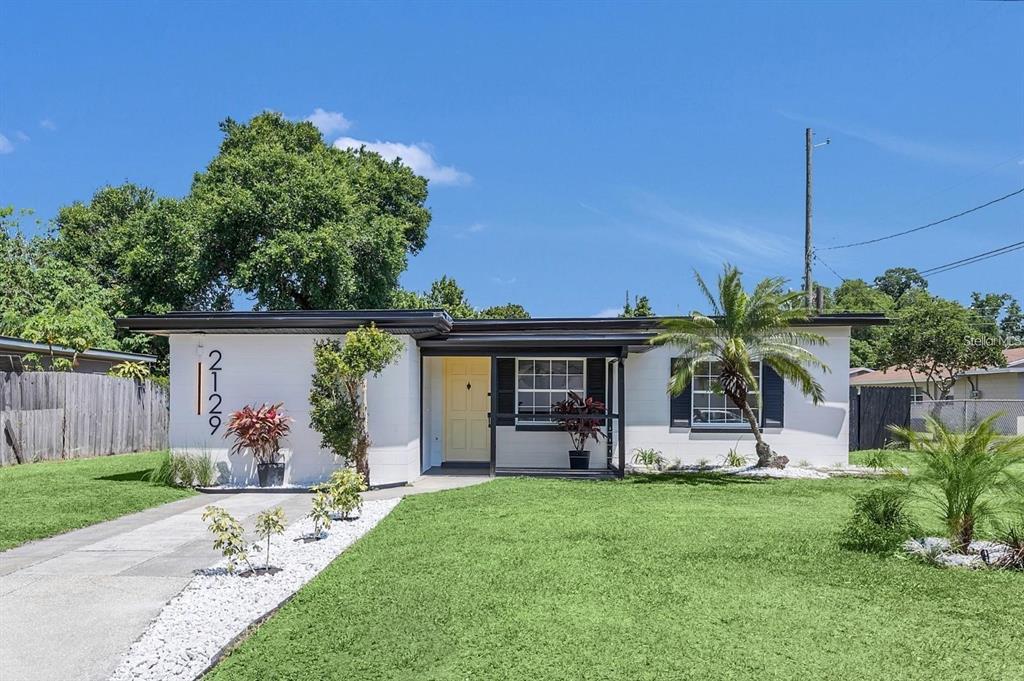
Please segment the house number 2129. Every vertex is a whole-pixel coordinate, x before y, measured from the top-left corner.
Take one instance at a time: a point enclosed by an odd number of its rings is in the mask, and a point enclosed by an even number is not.
[[[221,408],[222,398],[218,391],[218,375],[221,370],[220,364],[222,357],[222,353],[218,350],[211,350],[208,355],[212,361],[208,370],[211,377],[212,385],[212,389],[207,399],[209,420],[208,421],[211,428],[211,435],[215,434],[222,424],[221,414],[222,414]]]

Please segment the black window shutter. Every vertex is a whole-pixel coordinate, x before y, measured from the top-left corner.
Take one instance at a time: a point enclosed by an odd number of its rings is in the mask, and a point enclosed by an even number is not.
[[[669,392],[670,406],[670,427],[690,427],[692,396],[691,390],[692,386],[692,380],[686,387],[684,391],[678,395],[673,395]],[[673,358],[670,364],[670,373],[669,375],[670,381],[677,361],[681,361],[685,358]]]
[[[516,390],[516,358],[496,358],[497,368],[497,405],[498,413],[507,415],[516,413],[516,404],[515,400]],[[515,416],[502,416],[497,419],[497,426],[515,426]]]
[[[761,387],[762,407],[762,427],[781,428],[784,424],[784,382],[777,372],[765,363],[762,369],[762,383]]]
[[[605,384],[606,378],[605,366],[606,362],[604,358],[588,358],[586,361],[586,396],[602,402],[606,404],[606,388]]]

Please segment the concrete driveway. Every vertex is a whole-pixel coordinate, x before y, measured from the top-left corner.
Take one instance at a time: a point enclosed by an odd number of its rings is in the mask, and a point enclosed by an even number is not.
[[[205,505],[223,506],[251,531],[256,514],[271,506],[282,505],[289,523],[302,517],[310,509],[311,495],[304,493],[237,493],[200,495],[26,545],[0,553],[0,680],[5,681],[100,681],[108,678],[122,657],[169,600],[182,590],[196,570],[212,565],[221,559],[201,518]],[[372,499],[391,498],[476,484],[490,479],[479,475],[424,475],[410,486],[367,492],[365,496]]]
[[[200,516],[208,503],[223,506],[251,530],[255,514],[268,507],[281,504],[290,522],[309,512],[310,495],[291,493],[201,494],[199,495],[0,553],[0,677],[5,681],[103,680],[109,676],[124,653],[162,609],[191,579],[194,571],[220,560]]]

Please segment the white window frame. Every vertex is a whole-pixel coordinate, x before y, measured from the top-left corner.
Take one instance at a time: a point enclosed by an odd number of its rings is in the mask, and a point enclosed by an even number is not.
[[[697,404],[697,395],[712,395],[725,393],[716,393],[712,390],[696,390],[696,378],[711,378],[717,380],[717,375],[712,376],[710,372],[710,366],[714,363],[714,359],[701,363],[706,366],[706,373],[694,374],[690,382],[691,396],[690,427],[700,429],[747,429],[749,425],[741,413],[739,422],[720,422],[698,421],[695,416],[698,410],[709,411],[708,407]],[[763,405],[761,401],[763,378],[763,362],[756,360],[757,368],[757,390],[748,391],[750,396],[758,396],[755,400],[748,403],[758,423],[761,424]],[[726,409],[735,409],[735,406],[727,406]],[[727,404],[731,404],[727,396]]]
[[[912,386],[911,403],[923,403],[929,400],[928,396],[923,389],[916,386]]]
[[[553,361],[578,361],[582,363],[583,369],[583,387],[580,393],[582,397],[586,398],[587,374],[587,363],[586,358],[580,357],[516,357],[515,374],[515,403],[516,425],[522,425],[527,426],[531,425],[548,426],[554,424],[557,419],[525,419],[520,423],[518,416],[520,412],[520,389],[519,385],[520,371],[520,362]],[[551,393],[556,392],[563,392],[568,393],[569,387],[564,389],[552,388],[543,389],[531,388],[523,388],[524,391],[533,393],[538,391]],[[536,371],[532,374],[536,377]]]

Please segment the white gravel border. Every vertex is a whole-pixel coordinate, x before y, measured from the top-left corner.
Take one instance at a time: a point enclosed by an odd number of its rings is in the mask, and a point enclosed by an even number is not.
[[[788,466],[782,469],[768,467],[758,468],[753,465],[738,467],[708,465],[704,467],[693,465],[684,465],[667,467],[660,470],[635,464],[626,466],[629,473],[712,473],[742,477],[790,479],[827,479],[831,477],[828,472],[816,469],[796,466]]]
[[[183,590],[166,605],[144,634],[132,646],[111,677],[110,681],[132,681],[193,680],[206,671],[220,651],[243,633],[250,624],[271,612],[327,566],[333,559],[370,530],[399,503],[399,499],[364,501],[360,516],[354,520],[334,522],[325,539],[313,542],[294,541],[312,532],[312,522],[307,518],[292,522],[283,534],[271,540],[271,565],[282,568],[279,573],[250,577],[226,574],[223,561],[195,576]],[[254,551],[250,558],[256,567],[264,565],[263,552]]]
[[[980,540],[972,542],[966,554],[950,552],[950,543],[948,539],[937,537],[923,537],[925,538],[907,540],[902,547],[909,554],[927,558],[944,567],[955,567],[979,569],[987,567],[981,555],[982,550],[988,551],[991,562],[998,561],[1009,549],[1005,545],[993,542]]]

